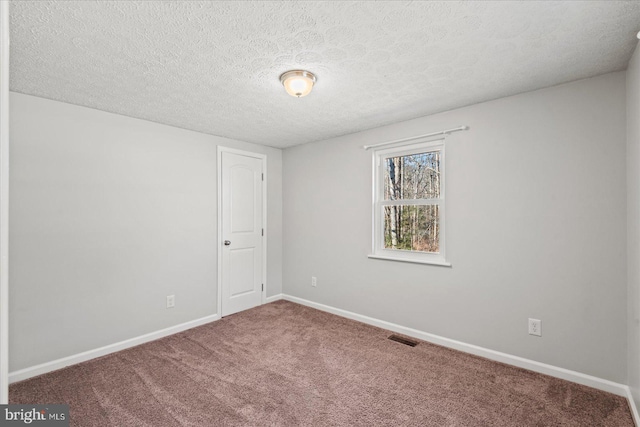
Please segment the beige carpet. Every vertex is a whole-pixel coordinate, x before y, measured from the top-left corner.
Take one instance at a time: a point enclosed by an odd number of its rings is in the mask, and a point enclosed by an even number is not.
[[[413,348],[387,339],[389,332],[289,302],[279,301],[227,317],[219,321],[153,342],[12,385],[10,389],[10,403],[70,403],[72,426],[154,426],[568,426],[634,426],[626,400],[618,396],[423,342]]]

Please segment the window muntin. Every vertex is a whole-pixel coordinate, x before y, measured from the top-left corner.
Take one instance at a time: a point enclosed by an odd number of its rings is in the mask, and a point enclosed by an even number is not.
[[[444,149],[443,140],[411,144],[413,145],[374,151],[374,222],[373,253],[370,257],[449,265],[444,258]]]

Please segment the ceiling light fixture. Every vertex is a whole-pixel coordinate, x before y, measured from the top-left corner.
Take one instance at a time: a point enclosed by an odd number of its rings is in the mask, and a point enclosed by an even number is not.
[[[315,75],[309,71],[301,70],[291,70],[284,73],[280,76],[280,80],[286,90],[291,96],[300,97],[308,95],[311,91],[314,85],[317,80]]]

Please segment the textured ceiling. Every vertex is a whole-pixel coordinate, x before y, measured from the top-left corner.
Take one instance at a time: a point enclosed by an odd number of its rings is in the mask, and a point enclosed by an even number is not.
[[[271,146],[285,147],[363,130],[483,101],[626,68],[640,29],[640,1],[482,2],[294,2],[127,1],[11,1],[11,90],[198,131]],[[302,67],[315,73],[319,78],[312,94],[299,100],[286,94],[278,79],[281,72]]]

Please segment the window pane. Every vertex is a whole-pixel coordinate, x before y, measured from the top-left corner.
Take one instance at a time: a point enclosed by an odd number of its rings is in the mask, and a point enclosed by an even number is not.
[[[439,253],[439,205],[420,205],[416,206],[402,205],[396,206],[384,206],[384,248],[434,253]]]
[[[434,151],[403,156],[384,158],[384,200],[417,199],[431,199],[440,197],[440,151]]]

